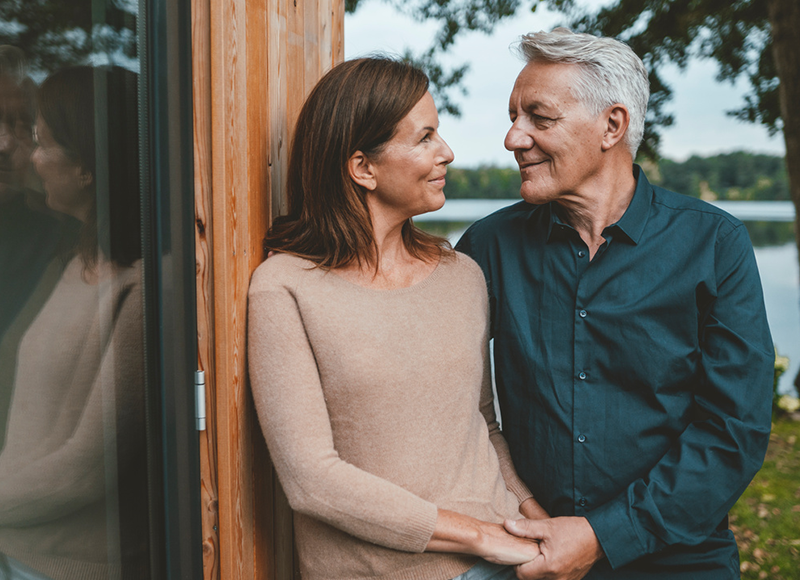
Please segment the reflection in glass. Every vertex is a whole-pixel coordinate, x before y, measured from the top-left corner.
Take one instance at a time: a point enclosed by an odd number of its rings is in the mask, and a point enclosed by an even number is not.
[[[38,89],[25,74],[24,55],[17,47],[0,48],[0,178],[0,260],[12,267],[0,282],[0,465],[0,578],[92,579],[149,577],[147,482],[145,448],[143,327],[136,74],[119,67],[66,67],[48,76]]]

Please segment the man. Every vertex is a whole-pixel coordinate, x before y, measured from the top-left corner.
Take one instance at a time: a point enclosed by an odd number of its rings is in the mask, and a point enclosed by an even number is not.
[[[612,40],[558,29],[524,36],[519,47],[527,61],[514,86],[508,106],[512,124],[504,143],[520,164],[522,202],[473,224],[457,246],[483,266],[490,294],[497,385],[504,429],[518,472],[553,519],[506,522],[509,532],[541,541],[542,556],[516,570],[520,578],[729,579],[739,576],[738,552],[726,515],[762,464],[769,437],[774,353],[766,320],[760,282],[748,234],[740,221],[708,204],[652,186],[633,160],[642,137],[649,86],[643,63],[625,44]]]

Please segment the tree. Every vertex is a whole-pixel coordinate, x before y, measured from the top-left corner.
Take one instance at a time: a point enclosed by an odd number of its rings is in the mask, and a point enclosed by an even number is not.
[[[138,73],[136,37],[136,20],[138,13],[138,4],[136,0],[110,0],[106,2],[55,2],[43,0],[3,0],[0,4],[0,45],[12,45],[24,50],[27,66],[27,73],[37,81],[41,81],[50,73],[61,68],[74,65],[117,65]]]
[[[458,87],[467,69],[465,65],[448,71],[438,63],[437,55],[448,50],[460,33],[475,30],[490,32],[496,23],[527,7],[532,10],[543,5],[563,12],[568,24],[573,30],[615,37],[627,42],[643,60],[650,74],[651,95],[642,154],[655,159],[658,155],[659,129],[673,123],[672,115],[665,113],[664,105],[671,99],[671,90],[661,77],[660,71],[667,62],[684,68],[691,58],[711,58],[719,64],[718,79],[731,82],[741,77],[749,79],[750,89],[741,108],[728,113],[744,121],[764,124],[771,133],[783,130],[786,146],[786,159],[791,195],[797,214],[795,229],[800,255],[800,109],[797,105],[800,101],[800,3],[796,0],[617,0],[596,11],[589,11],[577,0],[385,0],[402,12],[418,20],[434,20],[442,23],[433,45],[419,55],[406,54],[432,72],[431,78],[446,111],[458,113],[457,103],[446,93]],[[363,0],[346,0],[346,10],[353,12]]]

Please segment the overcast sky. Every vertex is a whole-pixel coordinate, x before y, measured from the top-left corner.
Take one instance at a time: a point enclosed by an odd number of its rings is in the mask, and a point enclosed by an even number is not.
[[[490,164],[505,166],[514,166],[513,156],[503,148],[503,138],[510,124],[507,113],[509,95],[516,76],[522,67],[522,62],[509,51],[509,45],[523,33],[552,28],[560,23],[561,15],[548,12],[539,8],[534,15],[527,10],[500,25],[490,37],[481,33],[465,33],[451,50],[451,62],[455,64],[466,62],[471,66],[465,83],[469,93],[466,97],[455,94],[463,113],[459,119],[442,114],[440,131],[456,154],[455,165],[463,167]],[[735,86],[715,81],[716,65],[710,61],[696,61],[684,72],[671,68],[663,74],[675,91],[668,109],[675,116],[675,124],[662,132],[662,155],[681,161],[692,154],[710,154],[735,150],[745,150],[783,155],[785,150],[782,136],[769,137],[765,129],[758,125],[743,123],[725,115],[725,111],[739,107],[747,87],[744,80]],[[362,5],[355,15],[347,15],[345,22],[345,56],[350,59],[376,50],[401,54],[406,46],[420,50],[429,46],[436,32],[436,24],[416,22],[400,14],[380,0],[362,0]]]

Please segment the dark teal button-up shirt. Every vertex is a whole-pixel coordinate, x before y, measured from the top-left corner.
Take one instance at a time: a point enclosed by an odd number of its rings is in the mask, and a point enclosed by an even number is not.
[[[650,185],[640,168],[634,167],[637,189],[624,217],[604,230],[605,241],[593,259],[576,231],[560,219],[557,203],[536,206],[521,202],[473,224],[457,247],[474,258],[484,270],[490,295],[496,378],[504,432],[519,474],[550,514],[587,516],[606,554],[586,578],[738,578],[738,552],[725,516],[762,464],[769,438],[774,353],[765,313],[761,285],[749,237],[741,222],[707,203]]]

